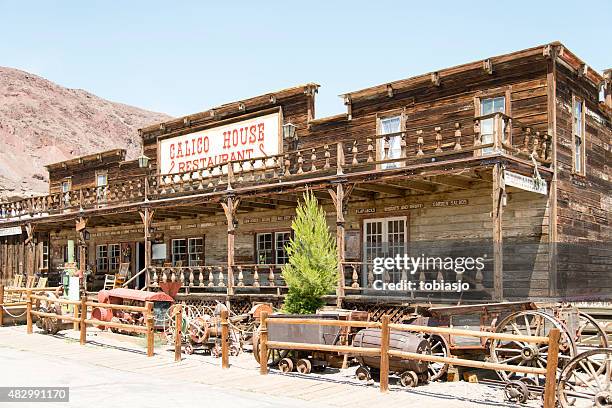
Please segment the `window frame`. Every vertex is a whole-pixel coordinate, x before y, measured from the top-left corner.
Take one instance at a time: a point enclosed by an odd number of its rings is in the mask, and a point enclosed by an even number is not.
[[[70,192],[72,189],[72,178],[70,177],[67,177],[63,178],[60,184],[60,190],[62,194],[64,194]],[[64,189],[65,184],[66,185],[68,186],[67,189]]]
[[[254,254],[255,263],[259,265],[280,265],[284,264],[288,262],[288,255],[285,255],[287,261],[281,264],[279,264],[279,257],[277,253],[280,249],[277,246],[279,241],[278,237],[284,234],[289,234],[289,239],[293,238],[293,232],[289,229],[278,229],[280,230],[267,231],[263,231],[255,233]],[[270,235],[271,239],[270,242],[270,258],[271,262],[260,262],[260,252],[265,250],[260,250],[259,242],[260,236]],[[290,241],[286,241],[287,244]],[[264,251],[268,251],[267,249]]]
[[[572,173],[581,176],[586,176],[586,127],[585,120],[586,118],[585,99],[573,94],[572,97],[572,109],[571,113],[572,121],[572,140],[571,144],[572,154]],[[580,118],[580,129],[577,129],[576,107],[579,102],[581,107]],[[580,137],[579,168],[577,165],[576,139]],[[579,130],[580,134],[576,134]]]
[[[384,112],[376,115],[376,136],[375,147],[376,161],[380,161],[383,160],[384,154],[384,140],[382,130],[382,121],[395,118],[399,118],[400,123],[399,133],[406,132],[406,116],[405,109],[395,109],[393,110]],[[385,163],[381,163],[377,165],[377,170],[384,170],[404,167],[405,163],[398,161],[397,162]],[[401,158],[401,134],[389,138],[399,138],[400,148],[400,154],[399,158]]]
[[[506,86],[508,87],[495,88],[478,92],[476,94],[474,98],[474,112],[475,118],[482,116],[482,101],[486,99],[492,99],[504,97],[504,110],[503,114],[509,117],[512,115],[511,102],[512,86]],[[474,150],[474,156],[480,157],[486,154],[494,153],[493,147],[490,147],[491,151],[483,152],[484,149],[480,149]],[[508,144],[512,145],[512,133],[510,128]],[[480,138],[482,145],[482,132],[480,134]],[[503,148],[501,145],[500,148],[503,152]],[[480,129],[482,131],[482,126],[481,124]]]
[[[100,245],[96,245],[96,272],[108,272],[109,270],[109,258],[108,245],[106,244],[98,244]],[[103,247],[106,255],[104,256],[100,256],[101,253],[100,250]],[[104,262],[101,268],[101,260],[105,260],[105,264]]]
[[[103,187],[107,187],[108,185],[108,172],[105,170],[100,170],[95,172],[95,186],[98,188]],[[103,183],[105,184],[99,184],[99,177],[104,177],[105,182]]]
[[[41,250],[40,269],[46,271],[50,270],[49,269],[49,264],[50,256],[49,258],[50,252],[49,254],[50,248],[50,244],[49,240],[46,239],[41,242]]]
[[[170,259],[173,267],[177,266],[176,265],[177,261],[182,261],[184,267],[188,262],[188,238],[175,238],[171,240],[170,253]],[[179,241],[184,241],[184,246],[183,244],[184,252],[182,253],[175,253],[175,242]],[[176,258],[176,255],[183,256],[180,258]]]
[[[108,268],[109,272],[118,272],[121,262],[121,245],[118,243],[111,243],[107,245],[108,263]],[[116,249],[116,255],[114,254]]]
[[[189,267],[196,266],[204,266],[205,262],[205,236],[199,237],[191,237],[187,238],[187,264]],[[201,252],[192,252],[192,248],[191,244],[192,240],[201,240]],[[192,262],[192,255],[197,255],[197,253],[201,255],[199,263]]]

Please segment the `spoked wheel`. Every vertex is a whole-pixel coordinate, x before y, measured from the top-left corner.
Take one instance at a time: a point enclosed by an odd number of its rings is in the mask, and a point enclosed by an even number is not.
[[[431,355],[435,356],[444,357],[450,357],[450,349],[446,340],[444,337],[437,335],[429,335],[426,337],[431,347]],[[448,363],[442,363],[430,362],[428,367],[429,375],[429,381],[435,381],[441,379],[446,373],[448,369],[449,365]]]
[[[372,379],[372,376],[370,371],[367,367],[363,366],[359,366],[356,370],[355,374],[357,379],[361,381],[368,381]]]
[[[417,386],[418,384],[418,378],[417,374],[413,371],[405,371],[407,372],[403,372],[400,376],[400,381],[402,386],[408,388],[412,388]]]
[[[290,350],[268,349],[268,366],[275,366],[279,364],[281,360],[289,355]],[[260,351],[259,334],[256,330],[253,337],[253,351],[254,357],[259,364],[260,362]]]
[[[552,328],[557,328],[561,331],[558,369],[558,373],[576,355],[576,347],[573,337],[569,333],[564,324],[549,314],[539,311],[524,311],[511,314],[501,321],[497,327],[495,332],[525,336],[547,336]],[[491,340],[490,347],[490,357],[492,362],[526,367],[545,368],[547,363],[548,351],[548,344],[540,343],[530,343],[521,341]],[[515,373],[508,371],[497,371],[500,378],[506,382],[526,377],[532,378],[537,385],[543,385],[546,377],[542,374]]]
[[[509,402],[518,403],[524,403],[528,401],[530,394],[526,382],[515,380],[510,382],[505,385],[504,390],[505,397]]]
[[[607,338],[607,334],[603,327],[591,316],[588,314],[583,312],[579,312],[579,326],[576,335],[576,340],[578,351],[582,351],[595,348],[606,348],[610,346]]]
[[[591,350],[582,353],[575,357],[562,371],[558,386],[558,400],[561,407],[565,408],[570,407],[574,408],[591,407],[612,407],[612,348]]]

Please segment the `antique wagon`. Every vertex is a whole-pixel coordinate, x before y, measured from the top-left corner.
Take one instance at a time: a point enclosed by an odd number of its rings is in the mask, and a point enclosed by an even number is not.
[[[97,296],[99,303],[118,304],[140,306],[144,306],[145,302],[153,302],[154,324],[156,329],[163,329],[166,313],[167,311],[174,302],[173,298],[163,292],[153,292],[137,290],[125,288],[117,288],[115,289],[99,291]],[[145,324],[143,313],[125,311],[114,309],[99,307],[92,309],[92,317],[97,320],[109,322],[112,321],[129,324]]]

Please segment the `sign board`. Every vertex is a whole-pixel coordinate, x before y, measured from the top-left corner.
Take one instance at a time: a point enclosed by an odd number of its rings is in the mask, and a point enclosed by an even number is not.
[[[152,259],[155,260],[161,260],[166,259],[166,244],[153,244],[152,247]]]
[[[0,228],[0,236],[6,236],[19,235],[23,232],[21,226],[15,226],[13,227]]]
[[[282,145],[281,124],[280,112],[256,117],[237,122],[167,139],[161,140],[158,145],[160,163],[159,168],[161,174],[170,174],[196,170],[211,167],[230,161],[234,161],[261,158],[279,154]]]
[[[534,178],[526,176],[509,171],[505,170],[504,175],[505,185],[515,187],[523,190],[545,195],[547,194],[547,183],[545,180],[541,179],[537,185]]]

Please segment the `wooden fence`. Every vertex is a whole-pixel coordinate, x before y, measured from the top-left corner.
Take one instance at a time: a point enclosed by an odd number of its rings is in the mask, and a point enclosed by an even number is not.
[[[57,287],[32,288],[14,287],[5,287],[0,284],[0,328],[4,322],[5,313],[13,316],[10,310],[15,310],[24,309],[27,305],[27,292],[36,293],[53,292],[57,290]]]
[[[268,319],[268,314],[264,312],[261,317],[260,336],[260,374],[265,375],[268,371],[268,349],[298,350],[335,352],[352,355],[367,355],[380,357],[380,389],[383,393],[388,391],[389,371],[389,357],[395,357],[432,362],[446,363],[456,366],[461,366],[485,369],[545,375],[546,379],[544,390],[544,408],[555,408],[556,376],[557,371],[560,333],[559,329],[551,329],[548,336],[530,336],[459,329],[399,324],[391,324],[388,315],[384,315],[381,322],[346,321],[317,319],[283,318]],[[444,357],[394,350],[390,350],[390,329],[401,331],[415,332],[433,334],[449,334],[457,336],[464,336],[543,344],[548,344],[548,356],[546,368],[520,366],[456,358],[450,356]],[[305,343],[269,341],[267,328],[269,324],[308,325],[323,325],[339,327],[354,327],[381,328],[381,343],[380,347],[373,348]]]

